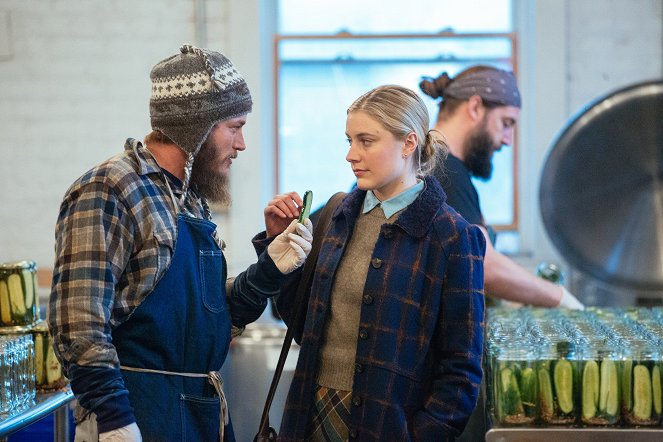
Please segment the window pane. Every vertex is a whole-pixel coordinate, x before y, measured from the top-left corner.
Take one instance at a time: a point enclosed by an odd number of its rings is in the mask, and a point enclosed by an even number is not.
[[[387,0],[279,0],[279,34],[334,34],[343,31],[360,34],[391,33],[436,33],[446,29],[456,32],[511,32],[512,26],[511,0],[474,0],[465,2],[454,0],[411,0],[407,2]]]

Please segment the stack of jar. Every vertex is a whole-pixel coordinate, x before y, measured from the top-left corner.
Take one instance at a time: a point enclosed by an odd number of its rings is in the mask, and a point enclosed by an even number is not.
[[[39,300],[37,288],[36,264],[33,260],[0,264],[0,350],[2,358],[0,372],[0,414],[10,414],[31,405],[34,401],[36,391],[60,389],[68,383],[52,348],[52,342],[46,323],[40,317]]]
[[[0,340],[0,417],[5,417],[29,407],[34,403],[35,395],[35,383],[33,353],[33,343],[31,335],[1,335]]]
[[[582,311],[531,308],[503,309],[487,310],[487,328],[485,374],[489,388],[488,405],[495,426],[626,426],[647,427],[660,426],[663,413],[662,385],[663,381],[663,309],[636,308],[632,309],[610,308],[592,308]]]

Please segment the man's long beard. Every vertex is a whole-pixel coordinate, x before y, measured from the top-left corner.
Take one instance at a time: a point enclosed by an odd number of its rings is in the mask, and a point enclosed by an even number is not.
[[[492,160],[494,149],[500,146],[495,146],[491,138],[485,129],[485,126],[480,126],[470,137],[467,141],[465,164],[472,175],[483,180],[487,180],[491,177],[493,169]]]
[[[227,206],[231,204],[228,175],[220,174],[213,169],[216,162],[216,152],[214,147],[205,142],[196,156],[192,169],[191,183],[192,187],[200,196],[205,198],[211,202]]]

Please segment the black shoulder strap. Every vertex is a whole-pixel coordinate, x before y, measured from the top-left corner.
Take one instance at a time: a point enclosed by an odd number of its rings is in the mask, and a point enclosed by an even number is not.
[[[335,209],[347,194],[343,192],[338,192],[332,196],[322,210],[317,224],[314,228],[312,248],[305,263],[293,306],[296,308],[296,313],[293,317],[293,323],[287,330],[282,347],[279,358],[268,394],[262,415],[259,430],[253,441],[264,441],[275,440],[276,432],[269,424],[269,412],[295,332],[302,332],[308,303],[306,296],[311,283],[321,245]]]

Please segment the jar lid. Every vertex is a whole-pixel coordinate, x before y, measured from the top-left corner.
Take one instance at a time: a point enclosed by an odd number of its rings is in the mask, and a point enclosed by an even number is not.
[[[24,260],[22,261],[12,262],[0,263],[0,270],[21,270],[25,269],[30,270],[36,270],[36,261]]]
[[[8,326],[6,327],[0,327],[0,335],[7,335],[26,334],[31,332],[32,326]]]

